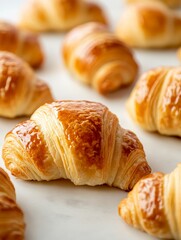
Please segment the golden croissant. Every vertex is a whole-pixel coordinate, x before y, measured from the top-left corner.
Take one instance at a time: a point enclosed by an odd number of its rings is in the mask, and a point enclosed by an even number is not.
[[[159,238],[168,239],[172,239],[181,240],[181,202],[181,165],[178,165],[174,171],[169,174],[156,173],[148,175],[139,181],[134,187],[132,191],[128,194],[128,198],[121,201],[118,208],[119,214],[124,220],[128,224],[149,234]]]
[[[150,3],[143,2],[141,3],[133,4],[128,7],[123,14],[118,25],[116,29],[116,35],[123,41],[129,45],[133,47],[144,48],[158,48],[175,47],[181,45],[181,17],[172,10],[165,5],[158,2]]]
[[[161,67],[149,71],[143,74],[133,90],[129,98],[127,105],[128,110],[133,120],[146,130],[151,131],[157,131],[162,134],[169,135],[181,136],[181,67]]]
[[[24,59],[26,61],[33,67],[36,68],[40,66],[42,64],[44,56],[38,39],[37,36],[31,33],[28,33],[18,29],[18,28],[6,22],[0,22],[0,51],[8,51],[13,53]]]
[[[94,3],[83,0],[53,0],[49,1],[43,0],[29,0],[22,12],[22,14],[20,18],[19,25],[22,28],[40,32],[43,31],[65,31],[70,29],[78,25],[88,22],[94,21],[102,23],[107,25],[107,21],[104,13],[100,6]]]
[[[21,209],[18,206],[16,202],[16,196],[14,187],[9,177],[1,167],[0,170],[0,239],[5,240],[5,239],[10,240],[23,240],[24,238],[24,231],[25,227],[23,213]]]
[[[0,116],[12,118],[19,116],[26,115],[31,115],[38,107],[47,102],[53,101],[51,93],[47,84],[36,77],[33,71],[28,64],[15,55],[8,52],[0,51]]]
[[[105,94],[116,90],[123,86],[128,85],[134,81],[136,77],[138,69],[138,66],[134,58],[130,49],[111,33],[108,30],[104,25],[97,23],[88,23],[77,27],[70,32],[65,39],[63,46],[63,55],[64,61],[68,69],[75,75],[77,79],[86,84],[93,86],[99,93]]]
[[[3,158],[6,166],[14,176],[26,180],[38,180],[36,181],[58,179],[62,178],[71,180],[75,185],[97,185],[106,184],[126,190],[132,189],[136,182],[142,177],[150,173],[150,168],[147,164],[143,147],[135,134],[128,130],[123,129],[119,124],[118,118],[103,105],[99,103],[84,101],[57,101],[50,104],[46,104],[42,106],[32,115],[30,119],[19,124],[10,132],[6,136],[3,148]]]
[[[165,4],[170,7],[177,7],[181,6],[181,1],[180,0],[125,0],[129,3],[143,2],[147,3],[145,2],[150,2],[154,4],[155,2],[156,1],[160,1],[160,2]]]

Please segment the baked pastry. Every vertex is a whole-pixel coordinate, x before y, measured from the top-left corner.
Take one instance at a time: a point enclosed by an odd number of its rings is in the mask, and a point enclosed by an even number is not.
[[[37,36],[31,33],[26,32],[18,29],[18,28],[13,25],[6,22],[1,21],[0,24],[0,51],[8,51],[13,53],[24,59],[26,61],[34,68],[36,68],[40,67],[43,61],[44,56]]]
[[[107,27],[101,24],[97,23],[88,23],[77,27],[70,32],[65,39],[63,46],[63,56],[65,64],[70,71],[82,82],[93,86],[99,93],[105,94],[116,90],[124,86],[131,84],[135,80],[138,70],[138,66],[134,58],[130,49],[111,33],[108,31]]]
[[[143,2],[141,3],[133,4],[128,7],[123,14],[118,25],[116,29],[116,35],[123,41],[129,45],[133,47],[144,48],[156,48],[175,47],[181,45],[181,17],[172,10],[165,5],[158,2],[151,3]]]
[[[49,1],[43,0],[29,0],[22,12],[22,14],[18,25],[22,28],[34,31],[42,32],[43,31],[66,31],[78,25],[82,24],[86,22],[96,21],[107,25],[107,21],[104,13],[100,6],[94,3],[83,0],[53,0]]]
[[[40,80],[36,77],[33,71],[28,64],[15,55],[11,53],[3,51],[0,51],[0,116],[12,118],[19,116],[27,115],[31,115],[38,107],[47,102],[52,102],[53,100],[51,93],[47,84]]]
[[[157,131],[162,134],[169,135],[181,136],[181,67],[161,67],[149,71],[143,74],[133,90],[130,96],[127,104],[128,110],[133,120],[146,130],[151,131]]]
[[[16,198],[15,191],[14,187],[9,177],[1,167],[0,169],[0,239],[5,240],[5,239],[10,240],[23,240],[24,238],[24,233],[25,227],[23,213],[21,209],[18,206],[16,202]]]
[[[144,2],[153,2],[154,4],[154,1],[158,1],[167,5],[168,6],[173,8],[181,6],[181,1],[179,0],[125,0],[129,3]]]
[[[128,198],[121,201],[118,208],[119,214],[124,220],[128,224],[149,234],[159,238],[168,239],[172,239],[181,240],[181,231],[180,227],[181,223],[181,206],[180,202],[181,198],[181,165],[178,165],[174,171],[169,174],[156,173],[148,175],[139,181],[128,195]]]
[[[124,190],[130,190],[140,178],[150,173],[150,168],[147,163],[142,145],[134,133],[121,127],[116,116],[108,110],[108,108],[99,103],[84,101],[57,101],[50,104],[46,104],[42,106],[32,115],[30,119],[19,124],[10,132],[6,136],[3,148],[3,158],[6,166],[14,176],[26,180],[37,180],[37,181],[58,179],[62,178],[69,179],[76,185],[97,185],[106,184],[120,188]]]

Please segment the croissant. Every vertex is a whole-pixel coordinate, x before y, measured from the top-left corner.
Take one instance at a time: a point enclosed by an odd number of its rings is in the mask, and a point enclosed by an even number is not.
[[[103,105],[99,103],[84,101],[58,101],[50,104],[46,104],[40,107],[31,117],[31,119],[19,124],[10,132],[6,136],[3,148],[3,158],[6,166],[14,176],[26,180],[38,180],[36,181],[58,179],[62,178],[69,179],[76,185],[97,185],[106,184],[126,190],[132,189],[136,182],[142,177],[150,172],[150,168],[147,164],[143,147],[135,134],[128,130],[123,129],[119,124],[117,117],[112,113]]]
[[[177,7],[181,6],[181,1],[179,0],[125,0],[129,3],[146,2],[144,3],[148,2],[152,2],[155,3],[152,1],[160,1],[160,2],[165,4],[170,7]]]
[[[107,21],[104,13],[100,6],[94,3],[83,0],[53,0],[49,1],[43,0],[29,0],[22,12],[22,14],[20,18],[19,23],[20,28],[28,29],[34,31],[42,32],[43,31],[66,31],[78,25],[88,22],[94,21],[102,23],[107,25]]]
[[[181,67],[161,67],[149,71],[144,74],[138,82],[132,92],[129,98],[127,105],[128,110],[133,120],[146,130],[151,131],[157,131],[162,134],[168,135],[181,136]]]
[[[158,2],[150,3],[143,2],[141,3],[133,4],[128,7],[123,14],[118,25],[116,29],[116,34],[120,39],[129,45],[133,47],[144,48],[158,48],[175,47],[181,45],[181,17],[174,12],[174,11],[170,9],[165,5]]]
[[[10,24],[6,22],[0,22],[0,51],[8,51],[13,53],[17,55],[22,58],[29,63],[32,67],[37,68],[42,64],[44,56],[38,39],[36,35],[22,31],[17,28],[11,24]]]
[[[37,78],[32,70],[27,63],[22,60],[15,55],[8,52],[0,51],[0,116],[12,118],[19,116],[26,115],[31,115],[38,107],[47,102],[53,101],[51,93],[47,84]]]
[[[2,168],[0,168],[0,239],[5,240],[5,239],[18,240],[23,240],[24,238],[24,231],[25,227],[23,213],[21,209],[17,206],[16,201],[15,189],[8,176]]]
[[[63,47],[63,56],[65,64],[70,71],[81,81],[86,84],[91,85],[100,93],[105,94],[116,90],[123,86],[128,85],[133,82],[136,77],[138,69],[138,66],[129,48],[108,31],[108,30],[104,25],[97,23],[88,23],[75,28],[71,31],[67,36],[64,42]]]
[[[174,171],[169,174],[164,175],[164,174],[158,172],[147,176],[140,180],[135,186],[132,191],[128,194],[128,198],[121,201],[118,207],[119,214],[124,220],[128,224],[149,234],[159,238],[181,240],[181,206],[180,202],[181,198],[181,165],[178,165]]]

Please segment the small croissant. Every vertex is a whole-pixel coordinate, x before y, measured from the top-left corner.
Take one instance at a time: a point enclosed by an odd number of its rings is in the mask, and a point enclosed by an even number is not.
[[[176,47],[181,45],[181,17],[176,13],[165,5],[155,1],[156,2],[142,2],[130,5],[124,12],[116,29],[116,34],[119,38],[130,46],[134,47],[143,48],[157,48]]]
[[[138,66],[132,54],[131,50],[116,37],[108,31],[107,27],[101,24],[97,23],[88,23],[77,27],[70,32],[65,39],[63,46],[63,56],[65,64],[70,71],[75,75],[77,79],[84,83],[92,86],[99,92],[103,94],[109,93],[114,91],[124,86],[131,84],[135,80],[138,70]]]
[[[119,215],[123,218],[125,222],[134,227],[156,237],[166,239],[172,239],[181,240],[181,202],[181,165],[179,164],[175,170],[169,174],[156,173],[148,175],[142,179],[135,185],[133,189],[128,195],[127,199],[121,201],[118,207]]]
[[[29,0],[22,12],[19,23],[20,28],[26,29],[39,32],[48,31],[66,31],[78,25],[88,22],[94,21],[102,23],[107,25],[107,21],[104,13],[101,7],[97,4],[83,0],[53,0],[49,1],[45,0]]]
[[[26,180],[37,180],[37,181],[58,179],[62,178],[71,180],[75,185],[89,185],[93,186],[97,185],[106,184],[120,188],[124,190],[130,190],[140,178],[150,173],[151,170],[146,161],[144,150],[142,145],[134,133],[121,127],[116,116],[108,110],[108,108],[99,103],[84,101],[57,101],[50,104],[46,104],[42,106],[32,115],[30,120],[25,121],[19,124],[10,132],[6,136],[3,148],[3,158],[6,166],[14,176]]]
[[[172,8],[175,8],[181,6],[181,2],[180,0],[126,0],[127,3],[136,3],[141,2],[139,3],[144,2],[146,3],[149,2],[154,4],[156,2],[154,1],[158,1],[165,4],[166,5]]]
[[[0,170],[0,239],[5,240],[5,239],[10,240],[23,240],[24,238],[24,234],[25,226],[23,214],[22,210],[19,208],[16,202],[16,198],[15,191],[14,187],[9,177],[6,173],[1,167]]]
[[[44,56],[37,36],[31,33],[26,32],[19,29],[13,25],[6,22],[0,22],[0,51],[6,51],[11,52],[17,55],[22,58],[27,62],[34,68],[36,68],[40,67],[43,61]]]
[[[26,115],[31,115],[38,107],[47,102],[53,101],[53,99],[49,88],[47,84],[36,77],[33,71],[28,64],[15,55],[8,52],[0,51],[0,116],[11,118]]]
[[[132,119],[144,129],[150,131],[157,131],[162,134],[167,135],[181,136],[181,67],[161,67],[149,71],[143,74],[139,81],[138,81],[129,98],[127,105],[128,110]]]

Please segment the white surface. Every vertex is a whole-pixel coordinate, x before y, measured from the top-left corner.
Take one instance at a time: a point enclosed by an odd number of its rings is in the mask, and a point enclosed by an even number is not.
[[[117,206],[120,200],[128,195],[118,189],[103,186],[101,187],[77,187],[68,181],[61,180],[47,183],[25,182],[11,177],[16,188],[18,202],[25,214],[26,226],[26,240],[46,240],[71,239],[88,240],[92,239],[105,240],[111,239],[116,240],[137,240],[154,239],[146,234],[138,231],[126,225],[119,217],[117,213]],[[61,34],[47,34],[41,36],[42,42],[46,56],[46,61],[43,67],[37,74],[43,79],[48,82],[56,99],[86,99],[101,102],[109,107],[119,118],[121,125],[134,131],[143,143],[147,156],[148,161],[154,171],[158,171],[169,172],[175,168],[177,163],[181,161],[180,156],[181,139],[172,137],[167,137],[156,134],[145,132],[135,125],[129,117],[125,109],[125,102],[133,86],[129,88],[119,91],[107,97],[103,97],[90,88],[81,84],[73,79],[66,70],[63,65],[60,55],[60,48],[62,40],[64,36]],[[140,73],[156,66],[165,65],[179,65],[178,61],[176,57],[176,50],[165,50],[163,51],[137,51],[136,56],[140,64]],[[20,0],[1,0],[0,18],[16,21],[21,4],[26,1]],[[121,0],[98,0],[105,8],[114,27],[123,9],[123,4]],[[2,149],[3,140],[6,133],[14,127],[16,123],[24,119],[18,119],[14,120],[0,119],[0,146]],[[0,158],[0,165],[3,166],[3,162]]]

